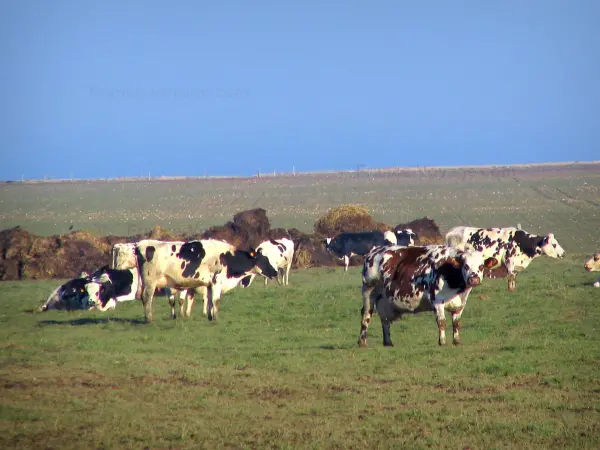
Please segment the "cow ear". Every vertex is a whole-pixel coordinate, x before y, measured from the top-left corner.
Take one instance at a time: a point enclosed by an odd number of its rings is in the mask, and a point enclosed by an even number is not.
[[[552,239],[554,238],[554,234],[553,233],[549,233],[547,236],[548,240]]]
[[[254,258],[256,255],[256,254],[255,250],[251,248],[249,251],[249,253],[250,257]]]
[[[450,262],[454,268],[458,269],[458,268],[462,267],[462,263],[460,259],[456,258],[452,258],[451,257]]]
[[[498,260],[496,258],[492,257],[489,258],[484,261],[484,266],[487,268],[491,268],[497,265],[498,264]]]
[[[450,257],[443,261],[443,263],[447,263],[451,265],[453,268],[457,269],[463,266],[462,265],[461,261],[458,258],[454,257]]]

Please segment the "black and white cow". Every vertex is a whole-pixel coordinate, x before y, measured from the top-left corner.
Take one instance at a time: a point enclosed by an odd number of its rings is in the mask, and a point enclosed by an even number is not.
[[[345,270],[347,272],[351,256],[358,255],[363,256],[370,252],[375,247],[382,246],[395,245],[397,241],[396,235],[392,232],[371,231],[369,232],[344,232],[332,238],[328,238],[324,241],[326,249],[338,258],[344,260]]]
[[[140,278],[137,268],[120,270],[118,269],[108,269],[99,276],[95,277],[85,285],[85,289],[88,299],[88,305],[90,305],[90,309],[97,309],[102,311],[106,311],[110,309],[115,309],[118,303],[127,301],[136,300],[136,294],[140,285]]]
[[[256,248],[256,252],[266,256],[272,267],[278,271],[277,280],[280,284],[289,285],[289,274],[292,264],[294,252],[294,243],[291,239],[285,238],[278,238],[261,242]],[[256,275],[251,275],[250,285]],[[265,287],[267,284],[268,278],[264,277]]]
[[[418,237],[411,229],[405,229],[401,230],[394,231],[396,238],[396,245],[403,246],[415,246],[416,241]]]
[[[186,316],[190,318],[196,292],[193,290],[179,290],[166,286],[162,289],[168,298],[171,309],[171,316],[176,319],[175,308],[176,301],[179,301],[181,317]],[[137,243],[124,243],[122,244],[116,244],[113,248],[113,268],[120,269],[136,268],[139,269],[136,253]],[[201,242],[206,253],[204,262],[212,266],[218,261],[218,257],[223,253],[234,249],[234,247],[223,240],[213,239],[204,239],[199,241]],[[207,306],[208,300],[206,287],[201,287],[196,290],[201,294],[203,299],[203,314],[207,316]],[[179,245],[183,245],[185,241],[171,241],[171,244]],[[140,300],[142,299],[141,285],[136,297]],[[184,306],[187,300],[187,308]]]
[[[90,309],[87,296],[86,286],[94,277],[98,277],[110,269],[107,264],[97,270],[90,275],[82,272],[82,276],[72,279],[59,286],[50,294],[45,303],[38,308],[38,312],[42,312],[54,309],[61,310],[67,310]]]
[[[218,316],[218,307],[221,294],[231,290],[239,284],[247,285],[251,274],[263,274],[269,278],[277,277],[277,272],[270,264],[268,259],[263,255],[254,251],[237,250],[228,244],[229,248],[219,254],[210,255],[204,241],[191,241],[183,243],[144,240],[137,243],[136,254],[141,275],[143,288],[142,297],[147,322],[153,321],[152,302],[156,288],[170,287],[179,290],[197,291],[203,288],[207,289],[207,313],[209,320],[216,321]]]
[[[506,270],[486,271],[485,277],[496,277],[505,275],[508,279],[508,289],[513,292],[516,288],[516,275],[525,269],[535,258],[544,255],[557,259],[565,257],[565,252],[551,232],[546,236],[538,236],[514,227],[500,228],[479,228],[463,226],[452,228],[446,235],[446,244],[464,250],[471,247],[480,252],[486,257],[495,257],[498,261],[498,265],[492,268],[493,269],[503,266]]]
[[[367,346],[367,330],[375,308],[380,317],[383,330],[383,346],[393,346],[390,335],[390,324],[405,314],[413,314],[425,311],[434,311],[439,331],[439,345],[446,345],[445,331],[446,325],[445,311],[451,312],[453,323],[453,344],[459,344],[460,319],[465,307],[471,289],[479,285],[483,277],[483,270],[497,263],[495,258],[484,259],[480,252],[466,252],[447,246],[432,245],[424,247],[414,247],[394,246],[374,248],[365,258],[362,276],[363,307],[361,311],[361,330],[359,341],[361,347]]]

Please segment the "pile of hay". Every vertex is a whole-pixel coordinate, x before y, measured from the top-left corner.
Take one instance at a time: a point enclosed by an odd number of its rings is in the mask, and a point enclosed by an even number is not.
[[[234,215],[233,220],[222,226],[215,226],[208,229],[200,235],[201,240],[211,238],[224,240],[237,248],[244,249],[254,248],[260,244],[266,238],[270,228],[270,223],[265,210],[262,208],[258,208],[250,210],[243,211]]]
[[[383,223],[375,222],[366,208],[359,205],[348,204],[342,206],[330,209],[327,213],[316,221],[314,225],[315,234],[327,237],[332,237],[343,232],[351,232],[372,231],[378,229],[385,231],[391,228]]]
[[[240,212],[224,225],[211,227],[202,233],[194,235],[177,235],[159,226],[145,233],[134,236],[113,236],[97,237],[86,231],[78,230],[66,235],[43,237],[34,235],[18,227],[0,231],[0,280],[72,278],[84,271],[91,272],[106,264],[111,264],[111,249],[115,243],[134,242],[148,238],[163,240],[187,240],[205,238],[222,239],[241,249],[256,248],[263,240],[287,237],[295,243],[294,268],[336,266],[340,262],[325,250],[324,238],[334,236],[342,232],[351,232],[392,229],[388,225],[375,222],[365,208],[357,205],[345,205],[332,209],[314,224],[315,234],[308,234],[295,229],[270,228],[270,223],[265,210],[260,208]],[[435,221],[426,217],[408,223],[396,225],[395,230],[410,228],[418,234],[418,245],[443,243],[444,239]],[[362,258],[352,257],[350,264],[354,265],[362,263]]]
[[[98,238],[86,231],[74,231],[67,235],[43,237],[34,235],[23,230],[18,227],[0,232],[0,248],[2,257],[0,261],[0,280],[70,278],[83,271],[90,272],[105,264],[110,264],[110,250],[113,246],[104,238]]]

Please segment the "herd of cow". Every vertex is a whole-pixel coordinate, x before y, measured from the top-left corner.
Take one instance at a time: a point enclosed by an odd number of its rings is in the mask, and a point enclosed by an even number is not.
[[[471,290],[481,284],[483,277],[508,277],[508,290],[516,289],[516,276],[536,258],[543,255],[553,258],[564,258],[565,252],[551,233],[546,236],[533,235],[518,228],[479,228],[460,226],[447,232],[445,245],[414,246],[418,236],[409,229],[397,232],[380,232],[342,233],[323,242],[327,250],[344,262],[346,272],[352,255],[363,256],[361,329],[358,345],[367,346],[367,330],[375,309],[380,317],[383,330],[383,344],[391,347],[390,324],[405,315],[433,310],[438,325],[440,346],[445,344],[446,310],[452,315],[453,343],[459,344],[460,319]],[[195,296],[203,297],[203,313],[212,321],[217,320],[221,295],[239,285],[249,287],[256,276],[261,274],[266,285],[269,278],[287,286],[294,253],[294,242],[287,237],[263,241],[256,249],[247,251],[236,248],[224,241],[212,239],[188,241],[163,241],[147,239],[136,243],[116,244],[113,249],[112,267],[105,266],[90,274],[85,273],[55,289],[39,310],[62,309],[97,309],[103,311],[116,308],[119,303],[136,299],[142,301],[147,322],[153,319],[152,301],[156,293],[162,291],[168,297],[172,318],[176,318],[176,302],[180,304],[180,315],[190,317]],[[587,271],[600,271],[600,253],[596,253],[583,265]],[[600,288],[600,277],[593,285]]]

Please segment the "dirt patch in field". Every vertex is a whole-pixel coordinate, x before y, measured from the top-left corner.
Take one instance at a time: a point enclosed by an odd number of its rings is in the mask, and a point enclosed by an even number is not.
[[[417,234],[417,238],[416,245],[432,245],[436,244],[439,245],[444,244],[445,240],[436,222],[432,219],[428,217],[422,217],[424,218],[414,220],[410,222],[399,224],[394,227],[394,231],[401,231],[405,229],[410,229]]]
[[[237,248],[246,250],[257,247],[266,237],[270,229],[270,223],[265,210],[260,208],[244,211],[234,215],[233,220],[222,226],[215,226],[208,229],[198,236],[191,236],[189,237],[205,239],[211,238],[224,240]]]
[[[111,264],[111,249],[116,243],[133,242],[148,238],[162,240],[184,240],[214,238],[224,240],[241,249],[255,248],[264,240],[286,237],[294,241],[295,247],[293,268],[335,266],[341,263],[325,249],[324,239],[345,231],[361,231],[401,229],[410,228],[418,234],[418,244],[442,243],[443,238],[435,221],[427,217],[393,227],[374,220],[365,208],[357,205],[345,205],[331,210],[316,222],[314,234],[303,233],[297,229],[271,228],[266,209],[258,208],[237,213],[232,220],[220,226],[213,226],[201,233],[192,235],[177,234],[158,226],[144,233],[133,236],[96,236],[84,230],[75,230],[68,234],[43,237],[34,235],[18,227],[0,231],[0,281],[28,279],[67,279],[77,277],[82,271],[91,272],[105,264]],[[362,257],[353,257],[350,265],[362,264]]]

